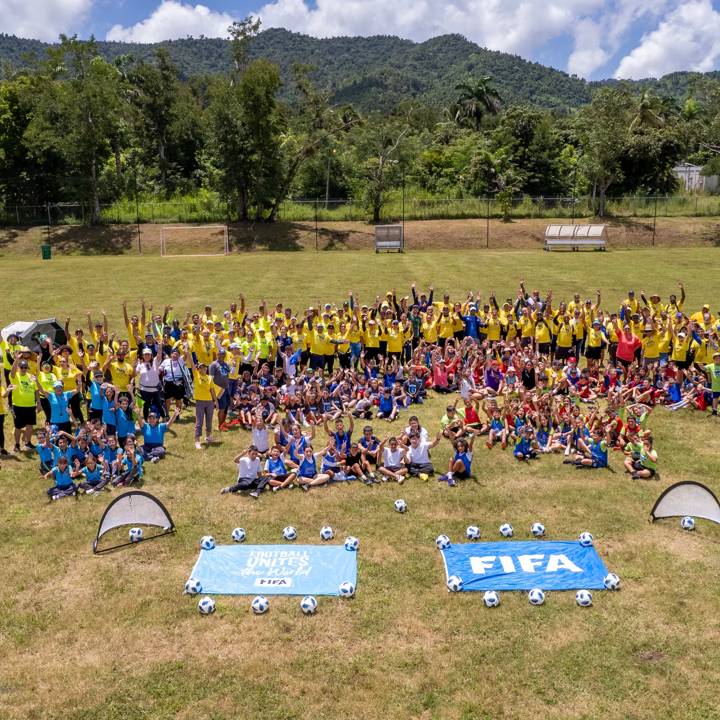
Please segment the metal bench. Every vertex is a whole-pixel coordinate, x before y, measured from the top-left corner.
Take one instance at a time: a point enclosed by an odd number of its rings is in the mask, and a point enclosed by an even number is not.
[[[584,249],[594,249],[604,251],[607,246],[607,225],[551,225],[546,227],[544,250],[548,251],[554,249],[570,249],[575,252]]]
[[[375,249],[376,253],[383,251],[389,252],[391,251],[404,252],[404,240],[403,225],[399,224],[397,225],[379,225],[375,226]]]

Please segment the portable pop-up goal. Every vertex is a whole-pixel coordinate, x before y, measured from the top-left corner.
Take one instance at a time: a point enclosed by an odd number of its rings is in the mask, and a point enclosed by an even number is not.
[[[160,227],[160,251],[162,257],[197,257],[229,255],[229,234],[227,225],[170,225]]]
[[[93,553],[98,554],[133,544],[130,540],[99,549],[99,542],[103,535],[116,528],[124,526],[150,526],[159,527],[161,531],[151,535],[144,534],[142,541],[159,538],[175,532],[175,527],[169,513],[161,501],[149,493],[139,490],[131,490],[113,499],[103,513],[99,525],[97,535],[93,543]]]

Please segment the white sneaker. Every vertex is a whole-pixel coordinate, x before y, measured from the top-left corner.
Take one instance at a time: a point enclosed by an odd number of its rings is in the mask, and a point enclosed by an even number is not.
[[[151,463],[155,463],[159,462],[160,458],[156,456],[153,456],[151,459]]]
[[[199,440],[195,442],[195,449],[200,450],[204,449],[200,441]]]

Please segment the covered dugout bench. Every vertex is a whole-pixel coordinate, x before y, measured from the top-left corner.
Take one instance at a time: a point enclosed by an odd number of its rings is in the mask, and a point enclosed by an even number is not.
[[[576,225],[550,225],[546,227],[544,250],[548,251],[554,249],[569,249],[575,251],[583,249],[595,249],[605,251],[607,244],[607,225],[578,224]]]
[[[383,251],[393,251],[404,252],[404,228],[402,224],[395,224],[391,225],[375,225],[375,249],[376,253]]]

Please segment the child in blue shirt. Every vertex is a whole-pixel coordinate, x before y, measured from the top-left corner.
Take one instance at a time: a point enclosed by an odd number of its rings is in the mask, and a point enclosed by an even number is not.
[[[63,456],[58,458],[57,464],[52,467],[44,476],[47,479],[53,478],[54,482],[53,486],[46,491],[51,500],[56,500],[64,497],[75,496],[77,492],[77,488],[72,479],[70,470],[67,459]]]

